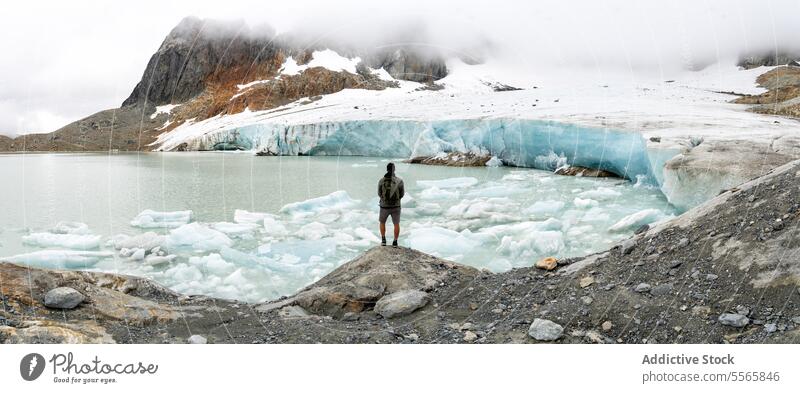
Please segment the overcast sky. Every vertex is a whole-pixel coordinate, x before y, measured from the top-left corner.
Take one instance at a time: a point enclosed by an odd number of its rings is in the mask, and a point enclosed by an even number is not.
[[[168,32],[186,15],[222,19],[241,19],[252,25],[269,24],[279,32],[306,29],[313,33],[374,45],[412,25],[416,41],[457,51],[491,48],[491,55],[522,67],[528,64],[587,62],[598,67],[628,67],[670,69],[698,64],[718,58],[733,59],[739,52],[753,49],[800,46],[800,0],[744,1],[683,0],[679,1],[607,0],[581,1],[521,1],[517,0],[465,1],[406,0],[395,4],[376,1],[250,0],[136,1],[30,1],[5,3],[0,14],[0,134],[12,135],[33,132],[47,132],[100,110],[119,106],[140,78],[148,60]]]

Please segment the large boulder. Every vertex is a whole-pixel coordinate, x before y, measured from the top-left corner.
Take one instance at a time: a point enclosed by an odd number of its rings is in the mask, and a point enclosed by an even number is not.
[[[60,309],[72,309],[76,307],[85,300],[85,296],[73,288],[65,287],[59,287],[51,290],[45,294],[44,303],[46,307]]]
[[[390,318],[407,315],[426,305],[429,301],[429,297],[427,293],[419,290],[403,290],[382,297],[375,305],[375,311],[386,319]]]
[[[389,247],[375,247],[353,260],[341,266],[314,284],[304,289],[294,296],[287,299],[258,306],[258,310],[264,312],[290,305],[298,305],[310,313],[341,318],[347,313],[357,313],[372,310],[380,300],[388,295],[403,291],[429,292],[444,282],[458,281],[465,282],[473,279],[481,273],[474,268],[449,262],[412,249]]]

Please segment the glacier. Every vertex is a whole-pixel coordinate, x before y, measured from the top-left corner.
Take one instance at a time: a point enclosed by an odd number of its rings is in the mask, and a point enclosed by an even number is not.
[[[661,176],[654,174],[652,168],[662,165],[670,156],[653,162],[653,158],[648,154],[646,142],[638,132],[584,126],[560,122],[529,119],[471,119],[428,121],[396,120],[361,120],[287,125],[270,122],[259,122],[234,126],[206,127],[215,124],[213,117],[202,124],[185,125],[161,137],[159,150],[170,151],[183,144],[189,150],[211,150],[215,146],[223,143],[267,155],[318,155],[337,156],[342,155],[405,158],[416,156],[431,156],[444,152],[466,152],[495,157],[506,165],[548,170],[553,170],[565,164],[602,169],[632,180],[645,178],[655,185]]]

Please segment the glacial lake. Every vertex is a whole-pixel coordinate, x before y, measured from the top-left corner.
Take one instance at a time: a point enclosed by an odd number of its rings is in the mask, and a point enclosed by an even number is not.
[[[390,159],[365,157],[257,157],[249,153],[200,153],[68,154],[0,154],[0,174],[3,180],[0,203],[0,258],[31,266],[116,272],[151,278],[183,294],[200,294],[250,301],[264,301],[293,293],[378,243],[376,185]],[[404,164],[392,159],[405,183],[400,244],[466,264],[495,271],[533,265],[539,258],[579,256],[611,247],[643,224],[667,219],[676,213],[658,189],[618,179],[600,179],[560,176],[542,170],[502,167],[463,168]],[[391,225],[387,225],[388,238],[391,243]]]

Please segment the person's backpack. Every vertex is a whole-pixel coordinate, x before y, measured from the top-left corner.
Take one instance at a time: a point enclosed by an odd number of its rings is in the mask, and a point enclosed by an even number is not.
[[[401,197],[400,192],[400,181],[397,177],[393,176],[389,178],[385,177],[382,180],[380,198],[382,206],[396,206],[400,205],[400,201]]]

